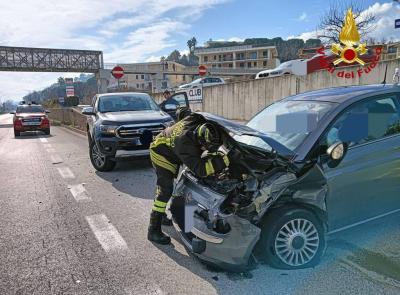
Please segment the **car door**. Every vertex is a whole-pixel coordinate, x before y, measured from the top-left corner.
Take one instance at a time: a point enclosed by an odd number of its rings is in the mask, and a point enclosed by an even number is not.
[[[349,144],[349,148],[342,162],[336,168],[329,168],[326,162],[322,165],[327,181],[328,186],[327,207],[330,230],[336,229],[369,219],[395,210],[400,208],[400,119],[398,94],[389,94],[383,96],[366,99],[351,106],[340,115],[327,131],[323,140],[324,144],[328,146],[334,142],[341,141]]]
[[[189,109],[189,103],[188,98],[186,92],[181,92],[179,93],[175,93],[171,98],[178,102],[180,108],[181,107],[188,107]]]

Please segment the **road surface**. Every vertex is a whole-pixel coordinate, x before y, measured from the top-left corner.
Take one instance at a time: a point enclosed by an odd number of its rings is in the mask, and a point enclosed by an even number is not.
[[[0,294],[230,294],[400,294],[400,216],[394,216],[330,237],[327,252],[321,264],[317,268],[294,271],[275,270],[266,265],[260,265],[250,272],[239,274],[221,272],[208,268],[186,252],[172,228],[164,228],[172,237],[172,246],[156,246],[146,240],[148,220],[154,194],[155,176],[148,159],[119,163],[113,172],[99,173],[92,168],[88,155],[87,138],[61,127],[53,127],[50,137],[39,134],[24,134],[18,139],[14,138],[10,115],[0,115]]]

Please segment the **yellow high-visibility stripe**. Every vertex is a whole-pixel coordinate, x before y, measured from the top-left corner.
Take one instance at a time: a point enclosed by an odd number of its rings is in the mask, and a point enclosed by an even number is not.
[[[152,151],[151,151],[150,155],[157,161],[162,163],[166,166],[170,167],[170,168],[175,170],[177,169],[177,165],[170,162],[165,158],[162,156]]]
[[[229,159],[227,155],[224,155],[223,158],[224,162],[226,166],[227,167],[228,167],[230,163]]]
[[[174,174],[176,174],[177,170],[177,165],[170,162],[162,156],[158,154],[151,150],[150,153],[150,157],[152,162],[157,165],[170,171]]]
[[[205,163],[206,173],[207,176],[212,175],[215,173],[214,167],[213,166],[211,160],[209,160]]]
[[[158,207],[164,208],[168,205],[166,204],[168,203],[157,200],[154,200],[154,203],[153,204]]]
[[[155,206],[153,206],[152,210],[155,211],[162,213],[165,213],[166,209],[164,208],[159,208]]]

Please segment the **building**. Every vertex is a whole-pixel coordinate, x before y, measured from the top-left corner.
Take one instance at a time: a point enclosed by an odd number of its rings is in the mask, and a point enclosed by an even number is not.
[[[275,46],[255,45],[240,45],[226,46],[220,45],[216,46],[217,43],[211,41],[206,43],[205,47],[199,47],[195,49],[194,53],[199,59],[199,64],[205,65],[209,68],[231,68],[235,69],[240,68],[263,69],[275,68],[279,63],[277,50]]]
[[[184,65],[170,61],[161,61],[159,62],[131,63],[132,64],[120,64],[126,73],[119,81],[119,86],[137,91],[148,92],[161,92],[166,89],[170,89],[185,83],[191,82],[193,79],[192,75],[179,74],[182,71],[186,68]],[[116,88],[118,81],[115,80],[110,82],[108,89]],[[171,74],[171,72],[176,73],[176,74]]]

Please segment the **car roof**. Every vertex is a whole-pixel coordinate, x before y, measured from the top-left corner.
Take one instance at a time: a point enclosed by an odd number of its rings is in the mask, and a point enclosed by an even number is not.
[[[312,91],[307,92],[292,96],[289,97],[285,100],[292,100],[315,101],[324,101],[337,103],[341,103],[359,96],[363,96],[369,94],[379,94],[384,93],[391,90],[396,90],[400,92],[400,86],[396,85],[388,84],[377,84],[375,85],[349,86],[338,87],[328,88]]]

